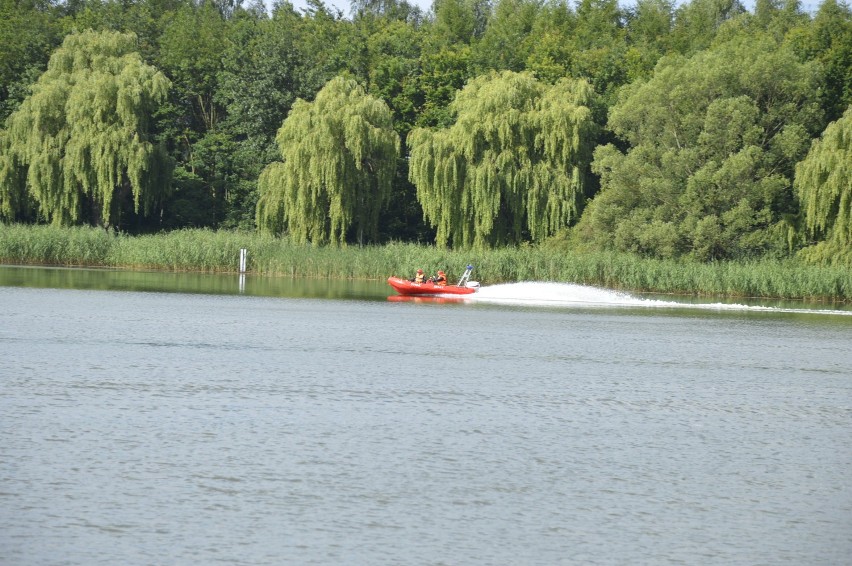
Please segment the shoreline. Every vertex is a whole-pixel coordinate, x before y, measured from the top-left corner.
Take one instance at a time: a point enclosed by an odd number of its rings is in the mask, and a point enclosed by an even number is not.
[[[446,269],[451,279],[458,276],[467,264],[475,265],[474,278],[491,284],[530,281],[566,283],[603,287],[617,291],[688,297],[715,297],[728,299],[801,300],[833,304],[852,303],[852,270],[836,266],[811,266],[793,258],[705,263],[643,258],[623,253],[558,250],[535,245],[487,250],[449,250],[430,245],[394,242],[364,247],[296,245],[283,238],[248,232],[196,229],[138,236],[110,233],[98,228],[37,226],[0,223],[0,263],[10,265],[116,269],[136,271],[219,273],[239,273],[239,249],[248,249],[247,274],[263,276],[363,280],[381,280],[392,274],[403,276],[419,267],[429,272]]]

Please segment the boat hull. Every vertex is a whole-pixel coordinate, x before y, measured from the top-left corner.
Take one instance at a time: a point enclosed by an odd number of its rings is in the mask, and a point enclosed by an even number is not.
[[[476,292],[476,287],[464,287],[453,285],[440,286],[430,282],[416,283],[396,277],[388,277],[388,284],[401,295],[410,296],[416,296],[423,295],[427,296],[442,295],[466,295]]]
[[[443,304],[463,303],[469,300],[469,295],[403,295],[397,294],[386,297],[389,302],[403,302],[420,303]]]

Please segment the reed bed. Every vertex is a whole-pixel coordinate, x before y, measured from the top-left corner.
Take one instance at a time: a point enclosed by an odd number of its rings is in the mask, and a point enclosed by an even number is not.
[[[200,230],[183,230],[153,235],[133,236],[111,233],[95,228],[67,228],[0,224],[0,262],[10,264],[113,267],[131,269],[214,272],[237,272],[240,248],[248,249],[248,270],[252,273],[271,276],[366,279],[383,279],[389,275],[410,276],[419,267],[432,274],[438,269],[445,269],[451,279],[459,276],[467,264],[475,265],[474,278],[487,284],[523,281],[569,282],[631,291],[710,296],[821,300],[840,302],[852,301],[852,271],[843,267],[824,267],[808,265],[794,259],[705,263],[647,259],[627,254],[601,252],[577,253],[532,246],[523,246],[481,251],[446,250],[432,246],[393,242],[382,246],[346,247],[295,245],[287,239],[250,232]]]

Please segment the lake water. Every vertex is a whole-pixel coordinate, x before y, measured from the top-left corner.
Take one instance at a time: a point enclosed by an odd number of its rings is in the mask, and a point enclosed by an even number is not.
[[[0,562],[4,565],[319,564],[418,565],[692,564],[845,565],[852,555],[852,312],[824,307],[796,305],[686,303],[550,282],[484,286],[476,297],[460,302],[387,300],[390,289],[381,282],[297,281],[213,276],[0,267]]]

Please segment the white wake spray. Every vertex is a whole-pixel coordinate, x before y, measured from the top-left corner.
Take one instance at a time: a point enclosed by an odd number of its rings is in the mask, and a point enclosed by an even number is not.
[[[522,306],[581,307],[629,307],[697,309],[721,311],[753,311],[845,315],[852,315],[852,311],[827,309],[821,310],[802,308],[787,308],[724,303],[698,303],[671,301],[638,297],[628,293],[584,285],[546,282],[521,282],[517,283],[482,286],[478,292],[472,295],[466,295],[464,299],[479,302]]]

